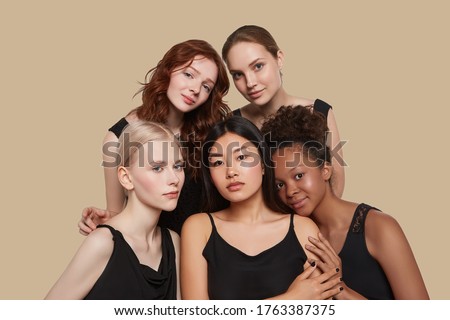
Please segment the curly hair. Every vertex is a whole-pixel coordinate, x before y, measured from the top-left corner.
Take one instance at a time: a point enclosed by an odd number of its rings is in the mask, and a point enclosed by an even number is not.
[[[328,128],[326,119],[323,114],[314,111],[313,106],[299,106],[282,106],[277,112],[266,119],[261,129],[265,139],[272,153],[277,150],[296,145],[300,145],[303,152],[313,156],[314,160],[318,161],[320,165],[326,162],[331,163],[330,153],[326,143]]]
[[[183,125],[180,131],[180,140],[184,142],[187,149],[187,154],[186,159],[191,165],[187,167],[193,177],[197,178],[200,172],[198,163],[200,158],[200,149],[198,143],[204,140],[211,127],[216,123],[224,119],[229,115],[231,111],[227,104],[223,101],[223,97],[227,94],[230,85],[225,65],[216,50],[206,41],[193,39],[182,42],[173,46],[163,57],[155,67],[148,71],[145,78],[146,80],[142,87],[136,94],[142,93],[142,105],[131,112],[135,111],[139,119],[161,123],[166,123],[170,108],[170,102],[167,96],[167,91],[170,82],[171,74],[183,65],[192,63],[196,56],[201,56],[211,60],[215,63],[218,68],[218,77],[215,85],[206,102],[197,108],[189,112],[184,114]]]

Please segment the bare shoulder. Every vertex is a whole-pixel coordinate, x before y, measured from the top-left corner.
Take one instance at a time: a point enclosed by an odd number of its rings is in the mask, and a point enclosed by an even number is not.
[[[314,221],[308,217],[304,217],[296,214],[294,214],[294,228],[297,230],[301,231],[306,232],[309,234],[317,234],[318,230],[318,228]]]
[[[210,219],[207,213],[197,213],[188,217],[184,223],[183,224],[182,231],[182,235],[188,233],[200,233],[202,234],[211,233],[212,228]]]
[[[370,209],[366,218],[365,224],[366,242],[374,244],[384,244],[388,245],[392,241],[394,241],[405,238],[404,234],[400,225],[395,218],[388,214],[374,209]]]
[[[100,257],[110,257],[112,253],[114,246],[113,236],[108,228],[97,228],[88,235],[82,245],[80,249],[87,251]]]
[[[308,98],[291,96],[289,100],[290,100],[289,103],[291,105],[298,105],[305,106],[310,106],[314,104],[315,100],[311,99]]]
[[[135,110],[133,111],[132,111],[124,118],[126,119],[128,123],[132,123],[138,121],[139,119]]]
[[[170,234],[171,239],[175,246],[178,246],[180,242],[180,237],[175,231],[168,229],[168,230]]]

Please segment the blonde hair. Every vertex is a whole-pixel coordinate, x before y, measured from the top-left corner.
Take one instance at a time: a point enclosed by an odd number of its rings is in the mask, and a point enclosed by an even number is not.
[[[117,160],[118,166],[128,167],[134,158],[135,153],[140,150],[143,146],[145,144],[152,141],[167,141],[174,142],[181,150],[181,145],[169,128],[162,124],[150,121],[138,120],[127,125],[119,137],[118,159]]]

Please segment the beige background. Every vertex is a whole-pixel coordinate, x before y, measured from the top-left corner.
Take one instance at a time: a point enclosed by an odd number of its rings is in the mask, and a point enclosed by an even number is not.
[[[270,30],[286,54],[284,80],[287,91],[300,96],[323,99],[333,105],[342,138],[349,141],[345,148],[345,159],[348,164],[345,198],[372,204],[393,215],[401,224],[411,244],[432,299],[449,299],[448,226],[450,222],[447,198],[449,194],[448,106],[450,64],[448,7],[444,1],[300,1],[233,1],[221,2],[195,1],[171,1],[156,5],[153,1],[1,1],[0,8],[1,57],[0,62],[2,139],[1,174],[2,219],[0,237],[1,254],[0,299],[41,299],[64,269],[83,239],[76,228],[82,208],[89,205],[105,206],[101,157],[101,142],[107,128],[139,103],[140,97],[132,98],[145,74],[172,45],[190,38],[206,39],[219,51],[227,35],[243,24],[259,24]],[[232,108],[240,107],[244,102],[232,85],[227,98]]]

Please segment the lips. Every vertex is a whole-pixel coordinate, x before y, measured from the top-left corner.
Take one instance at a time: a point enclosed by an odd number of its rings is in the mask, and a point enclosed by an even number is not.
[[[195,103],[195,99],[192,98],[183,94],[182,93],[182,97],[184,102],[189,105],[193,105]]]
[[[295,210],[302,208],[304,206],[307,199],[306,196],[305,198],[299,199],[296,200],[288,203],[291,207]]]
[[[165,193],[164,196],[168,197],[170,199],[174,199],[178,198],[179,194],[179,191],[173,191],[171,192]]]
[[[248,92],[248,96],[252,99],[256,99],[260,97],[263,93],[264,89],[259,90],[250,92]]]
[[[234,183],[230,183],[226,188],[230,191],[239,191],[242,187],[244,184],[245,183],[237,182],[232,182]]]

